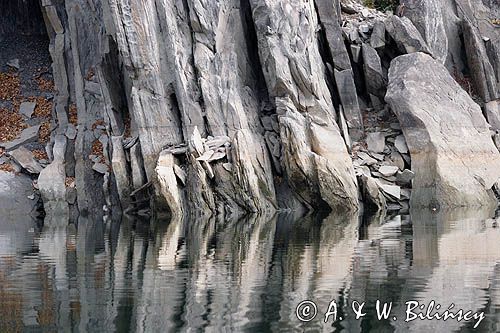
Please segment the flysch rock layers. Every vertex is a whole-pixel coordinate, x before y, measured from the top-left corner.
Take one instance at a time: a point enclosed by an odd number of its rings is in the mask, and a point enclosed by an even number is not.
[[[332,105],[331,96],[325,81],[325,68],[318,49],[316,31],[318,23],[313,1],[297,2],[283,4],[281,1],[250,0],[259,43],[260,58],[270,97],[274,99],[279,121],[280,135],[283,146],[283,163],[291,186],[306,204],[313,206],[323,200],[331,207],[353,208],[357,206],[357,192],[356,181],[349,156],[338,126],[335,121],[335,110]]]
[[[317,31],[319,24],[313,1],[298,5],[252,1],[148,1],[140,3],[122,0],[114,0],[99,2],[76,0],[54,2],[44,0],[42,4],[49,31],[56,83],[59,93],[56,106],[58,134],[67,133],[69,110],[73,100],[78,112],[77,138],[68,138],[67,149],[73,153],[57,163],[68,165],[65,169],[55,168],[58,179],[74,175],[78,194],[77,207],[79,213],[99,218],[121,208],[131,211],[151,199],[156,206],[177,215],[218,213],[233,215],[279,209],[277,196],[285,198],[287,207],[326,208],[356,210],[358,206],[357,183],[345,142],[336,123],[337,115],[327,83],[326,67],[319,52]],[[348,124],[352,124],[351,109],[355,111],[354,127],[361,127],[356,91],[345,108]],[[51,193],[50,200],[63,199],[63,192],[51,189],[50,183],[42,182],[42,193]],[[291,194],[276,195],[276,185]],[[201,140],[202,147],[197,150],[193,141],[194,137]],[[344,62],[349,65],[348,56],[344,52]],[[279,25],[277,16],[286,19]]]
[[[227,217],[285,209],[300,210],[310,209],[357,210],[361,199],[380,209],[407,207],[409,197],[413,205],[484,205],[494,203],[491,188],[497,181],[497,154],[490,132],[480,108],[484,106],[489,119],[498,119],[499,83],[498,4],[489,0],[404,0],[395,15],[363,7],[359,1],[321,0],[288,1],[268,0],[146,0],[141,2],[126,0],[41,0],[41,4],[49,37],[56,91],[51,139],[46,148],[51,164],[40,172],[39,188],[47,210],[72,219],[81,216],[93,219],[118,218],[121,211],[148,215],[153,211],[167,211],[174,216],[220,215]],[[466,152],[489,163],[480,169]],[[432,106],[440,103],[442,111],[427,118]],[[467,145],[457,145],[459,136],[471,138]]]

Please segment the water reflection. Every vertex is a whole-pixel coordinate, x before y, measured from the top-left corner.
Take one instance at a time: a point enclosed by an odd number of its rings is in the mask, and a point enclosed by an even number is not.
[[[457,211],[447,212],[413,211],[411,216],[375,216],[367,217],[331,215],[325,218],[309,216],[297,220],[287,215],[253,217],[238,221],[199,220],[193,221],[150,222],[126,220],[105,225],[92,221],[80,220],[77,228],[58,223],[46,228],[0,221],[0,331],[45,331],[102,332],[106,331],[159,332],[171,331],[332,332],[472,331],[472,324],[454,321],[420,321],[404,322],[405,301],[416,300],[426,303],[432,299],[446,307],[452,303],[458,308],[485,312],[487,316],[478,331],[496,331],[499,320],[500,292],[498,273],[500,269],[500,233],[491,211]],[[319,310],[318,317],[309,323],[298,322],[295,313],[296,305],[305,299],[314,300]],[[392,313],[398,320],[377,320],[375,306],[376,299],[394,304]],[[324,323],[322,319],[332,299],[339,303],[338,316],[344,317],[342,321]],[[365,303],[366,316],[358,320],[354,318],[350,306],[353,300]]]

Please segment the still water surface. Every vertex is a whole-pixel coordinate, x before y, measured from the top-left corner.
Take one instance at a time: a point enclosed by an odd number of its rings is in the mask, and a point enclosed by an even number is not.
[[[250,218],[236,222],[197,221],[165,222],[124,221],[120,224],[107,225],[81,220],[79,227],[41,228],[29,222],[13,225],[6,221],[0,221],[0,332],[157,332],[196,331],[219,332],[448,332],[495,332],[500,330],[500,230],[487,213],[474,211],[434,212],[421,211],[408,216],[360,218],[353,216],[330,216],[324,219],[309,217],[297,219],[284,215],[271,218]],[[472,323],[452,321],[422,321],[404,322],[405,304],[409,299],[427,303],[432,299],[446,307],[452,303],[465,310],[484,311],[486,317],[475,331]],[[306,299],[316,302],[319,316],[307,323],[301,323],[295,315],[297,304]],[[377,321],[375,307],[376,299],[393,304],[391,315],[401,319]],[[337,301],[340,320],[323,323],[322,319],[331,300]],[[356,320],[351,309],[353,300],[366,303],[363,318]]]

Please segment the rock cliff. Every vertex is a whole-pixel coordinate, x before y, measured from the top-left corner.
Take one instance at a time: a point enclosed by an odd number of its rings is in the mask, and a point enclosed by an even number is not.
[[[496,202],[493,189],[499,177],[500,157],[484,113],[497,120],[500,76],[500,7],[494,0],[402,0],[398,8],[369,8],[354,0],[315,0],[293,1],[271,0],[101,0],[19,0],[0,4],[1,11],[11,13],[0,20],[0,40],[13,33],[46,34],[49,40],[54,90],[49,137],[46,147],[48,167],[43,164],[37,177],[10,152],[26,143],[34,127],[25,128],[12,146],[12,137],[0,144],[9,162],[35,177],[47,216],[88,217],[93,219],[118,218],[121,212],[145,214],[167,212],[174,216],[236,216],[287,209],[299,211],[314,210],[357,211],[361,203],[379,209],[407,209],[409,197],[416,206],[481,205]],[[11,65],[12,76],[21,69]],[[477,163],[476,157],[488,164]]]

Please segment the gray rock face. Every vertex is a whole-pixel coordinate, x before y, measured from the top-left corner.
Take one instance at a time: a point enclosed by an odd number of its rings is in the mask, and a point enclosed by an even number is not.
[[[153,202],[163,205],[174,215],[239,215],[251,212],[275,211],[278,207],[325,208],[356,210],[358,206],[358,186],[349,152],[364,138],[366,110],[385,111],[382,99],[386,93],[388,63],[397,53],[430,52],[442,63],[449,40],[456,58],[463,58],[455,20],[447,20],[450,0],[441,5],[438,1],[406,1],[407,6],[422,5],[406,11],[407,17],[390,16],[364,8],[358,1],[345,8],[358,22],[341,15],[341,1],[317,0],[290,1],[276,0],[177,0],[154,1],[102,0],[43,0],[41,4],[49,36],[56,90],[52,137],[47,149],[49,156],[58,156],[41,174],[41,193],[50,210],[52,201],[62,203],[59,208],[99,221],[107,211],[144,210],[138,203]],[[377,172],[381,165],[392,164],[403,170],[411,165],[403,140],[396,138],[399,133],[380,137],[370,144],[374,158],[362,158],[359,167],[368,165],[378,173],[375,177],[394,183],[398,174]],[[498,53],[494,38],[480,49],[479,38],[467,53],[480,70],[475,82],[487,78],[485,101],[493,97],[491,76],[485,76],[488,69],[485,57],[489,57],[493,75],[499,71],[493,60]],[[12,150],[32,141],[39,129],[33,127],[6,148]],[[73,188],[69,199],[62,185],[66,176],[75,178],[76,201]],[[476,37],[489,31],[476,22],[472,23]],[[396,190],[387,188],[384,194],[389,201],[394,199]],[[409,100],[401,97],[395,111],[406,104]],[[11,5],[0,5],[9,14]],[[394,40],[399,50],[390,50]],[[475,16],[481,6],[474,4]],[[443,26],[447,36],[442,44]]]
[[[498,37],[498,25],[494,24],[494,18],[497,18],[500,8],[498,1],[466,0],[402,0],[404,15],[410,19],[423,37],[434,57],[446,65],[450,72],[454,74],[463,73],[470,75],[476,92],[485,103],[498,97],[499,91],[498,82],[500,82],[500,41]],[[463,49],[465,49],[466,58]]]
[[[313,206],[322,200],[332,207],[351,209],[357,207],[357,196],[356,181],[349,156],[335,119],[330,94],[326,85],[324,74],[325,70],[315,39],[316,15],[312,10],[314,6],[311,0],[299,3],[291,3],[283,7],[280,1],[250,0],[259,42],[260,59],[270,96],[274,98],[280,124],[280,134],[284,152],[283,161],[291,186],[305,204]],[[323,123],[319,124],[314,119],[321,119]]]
[[[472,81],[478,93],[484,102],[489,102],[499,97],[497,82],[493,68],[488,57],[485,45],[482,37],[473,25],[468,21],[463,21],[463,27],[465,44],[468,65],[470,69]]]
[[[431,53],[425,41],[420,33],[413,24],[407,17],[400,17],[393,15],[386,19],[385,23],[386,31],[390,34],[391,38],[395,41],[398,47],[401,52],[406,53],[420,52]]]
[[[441,0],[402,0],[400,4],[404,5],[404,16],[408,17],[411,20],[426,42],[435,59],[444,64],[448,55],[448,38],[446,33],[443,15],[443,6],[446,6],[445,1]]]
[[[496,100],[486,103],[485,108],[487,118],[488,122],[492,127],[495,131],[500,131],[500,99]]]
[[[362,120],[355,83],[353,77],[353,71],[349,69],[341,71],[334,70],[335,79],[337,84],[342,105],[348,128],[353,131],[352,132],[357,131],[360,135],[363,131],[363,125]]]
[[[412,169],[415,173],[411,202],[413,207],[421,206],[428,207],[482,206],[497,204],[491,189],[500,176],[500,156],[491,139],[488,126],[479,107],[470,97],[453,79],[444,66],[422,52],[398,57],[392,61],[389,76],[389,83],[386,100],[393,108],[401,124],[412,159]]]
[[[317,5],[319,20],[325,29],[325,33],[328,44],[333,60],[335,68],[342,71],[343,70],[352,69],[349,58],[342,35],[342,31],[340,24],[342,20],[338,9],[340,5],[340,0],[314,0],[313,4]]]

